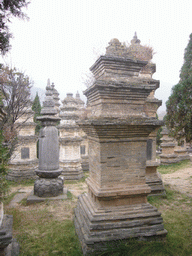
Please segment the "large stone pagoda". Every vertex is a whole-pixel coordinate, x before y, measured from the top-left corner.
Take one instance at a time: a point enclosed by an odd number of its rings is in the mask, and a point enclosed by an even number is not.
[[[151,92],[155,90],[159,87],[159,81],[146,77],[140,77],[140,71],[147,65],[148,61],[141,61],[131,58],[125,46],[120,43],[118,39],[113,39],[110,42],[105,55],[100,57],[90,69],[94,75],[96,81],[83,93],[87,96],[90,108],[90,113],[87,120],[78,123],[87,134],[89,141],[89,165],[90,175],[87,181],[88,189],[88,193],[80,196],[75,211],[75,227],[81,243],[84,255],[89,255],[94,251],[105,247],[106,242],[111,242],[117,240],[124,240],[132,238],[152,239],[165,237],[167,232],[163,226],[163,221],[161,215],[158,210],[147,202],[147,196],[151,191],[150,187],[146,184],[145,174],[147,149],[147,141],[149,136],[156,128],[161,126],[162,122],[153,117],[148,116],[145,110],[146,101]]]

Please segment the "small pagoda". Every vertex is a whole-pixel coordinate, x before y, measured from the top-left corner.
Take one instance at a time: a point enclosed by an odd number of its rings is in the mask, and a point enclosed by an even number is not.
[[[39,202],[47,199],[48,198],[59,197],[57,196],[63,195],[63,179],[60,177],[62,169],[59,166],[59,144],[58,131],[56,126],[60,119],[57,115],[57,111],[55,107],[54,101],[53,99],[52,88],[48,82],[46,89],[46,95],[45,100],[43,103],[43,107],[41,111],[41,116],[37,117],[38,120],[41,121],[42,127],[40,131],[39,138],[39,165],[37,169],[36,168],[36,173],[38,177],[35,181],[34,186],[34,195],[29,196],[27,200],[28,203]]]
[[[180,161],[177,155],[174,151],[176,144],[175,139],[169,136],[169,132],[166,126],[163,126],[162,133],[161,131],[162,139],[161,138],[162,144],[161,142],[162,153],[160,155],[160,161],[161,165],[166,165],[179,162]]]
[[[76,99],[74,98],[72,93],[67,93],[67,97],[62,101],[63,104],[61,108],[60,115],[61,121],[59,126],[58,127],[60,134],[60,155],[59,159],[60,163],[60,167],[62,168],[62,175],[66,178],[64,179],[74,180],[78,180],[82,178],[83,176],[83,172],[81,164],[80,146],[82,141],[82,137],[80,135],[80,128],[76,123],[77,118],[78,120],[78,115],[77,111],[78,109],[78,105]]]

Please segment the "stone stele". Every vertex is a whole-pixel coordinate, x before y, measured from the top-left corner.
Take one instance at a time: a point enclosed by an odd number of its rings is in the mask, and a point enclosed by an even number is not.
[[[140,76],[140,71],[149,62],[136,60],[132,58],[127,54],[125,46],[120,43],[118,39],[113,39],[110,42],[105,55],[100,57],[90,69],[94,75],[95,81],[84,93],[88,98],[90,113],[87,119],[78,123],[88,136],[89,142],[89,167],[90,173],[89,177],[86,181],[88,186],[88,193],[80,195],[75,212],[75,218],[74,220],[77,234],[81,243],[84,255],[90,255],[95,251],[102,250],[106,247],[107,242],[113,242],[119,240],[126,240],[134,237],[140,239],[161,239],[165,237],[167,232],[164,228],[161,213],[153,206],[147,202],[147,195],[152,191],[146,183],[145,177],[147,140],[152,131],[161,126],[162,122],[153,117],[148,116],[145,110],[146,101],[150,93],[158,88],[160,82],[149,77]]]

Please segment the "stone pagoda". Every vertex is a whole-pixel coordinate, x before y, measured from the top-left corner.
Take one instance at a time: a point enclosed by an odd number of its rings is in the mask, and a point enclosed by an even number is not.
[[[59,100],[60,100],[58,91],[55,89],[55,87],[54,83],[51,84],[52,90],[53,98],[55,105],[55,107],[57,111],[57,115],[59,115],[59,109],[60,111],[59,107],[60,109],[60,104]]]
[[[174,138],[171,137],[167,134],[169,134],[168,130],[166,126],[164,126],[161,133],[163,137],[162,138],[161,149],[162,147],[162,153],[160,155],[160,163],[163,165],[165,165],[179,162],[180,161],[178,157],[177,156],[174,151],[176,144]]]
[[[63,105],[61,108],[60,114],[61,120],[60,125],[58,126],[60,134],[60,166],[62,169],[62,175],[66,178],[64,179],[74,180],[78,180],[82,178],[83,176],[83,171],[81,165],[80,145],[82,140],[81,136],[80,135],[80,129],[78,125],[77,126],[76,121],[78,118],[78,113],[77,115],[78,106],[76,101],[74,98],[72,93],[68,93],[66,98],[62,101]]]
[[[22,114],[19,119],[15,122],[17,129],[17,144],[9,162],[9,167],[10,171],[7,178],[10,180],[15,181],[19,181],[29,179],[33,179],[37,176],[36,175],[34,170],[36,169],[38,165],[37,152],[37,142],[38,138],[35,134],[35,129],[36,125],[33,120],[34,114],[34,113],[31,108],[31,106],[29,106],[24,109]]]
[[[46,95],[45,100],[43,103],[43,107],[41,111],[41,116],[36,118],[41,121],[43,127],[41,128],[39,138],[39,165],[36,173],[38,177],[35,182],[34,187],[34,195],[41,198],[56,197],[63,194],[63,179],[59,177],[62,171],[59,167],[59,146],[58,131],[56,127],[55,127],[60,119],[57,115],[57,111],[54,106],[54,102],[52,94],[52,87],[48,84],[46,88]],[[28,198],[28,202],[32,201],[36,199],[33,198]]]
[[[180,142],[181,143],[176,142],[176,145],[174,149],[174,153],[176,154],[178,159],[179,159],[179,161],[185,160],[189,160],[190,158],[189,153],[187,151],[186,141],[184,140]]]
[[[86,120],[78,123],[87,134],[89,139],[89,168],[90,174],[86,181],[88,186],[88,193],[80,196],[75,211],[75,227],[81,243],[84,255],[91,255],[91,253],[105,247],[106,242],[112,242],[116,240],[125,240],[135,237],[141,239],[147,239],[162,238],[166,236],[167,232],[164,228],[161,213],[154,207],[147,202],[147,197],[150,193],[151,189],[146,183],[145,175],[147,150],[147,141],[151,133],[156,129],[162,125],[162,121],[150,116],[145,112],[147,99],[151,92],[155,90],[159,87],[159,81],[147,77],[140,77],[140,70],[147,65],[148,61],[142,61],[131,58],[127,51],[126,47],[120,43],[118,39],[113,39],[110,42],[105,55],[100,57],[90,69],[94,75],[96,81],[83,93],[87,96],[91,111]]]
[[[78,109],[80,109],[84,108],[85,103],[83,102],[85,101],[81,100],[79,92],[77,91],[75,99],[76,100]]]
[[[82,139],[80,147],[81,160],[81,164],[83,171],[88,171],[89,169],[89,165],[88,148],[88,140],[87,135],[81,128],[80,130],[80,136]],[[81,100],[79,92],[77,92],[76,95],[75,99],[77,103],[78,110],[77,111],[78,116],[78,120],[80,120],[84,119],[87,114],[87,109],[83,106],[85,106],[85,104],[83,100]]]

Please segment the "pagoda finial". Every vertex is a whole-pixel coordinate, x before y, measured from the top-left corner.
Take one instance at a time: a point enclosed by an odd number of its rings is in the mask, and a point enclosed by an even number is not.
[[[47,81],[47,83],[46,90],[51,89],[50,80],[49,78]]]
[[[50,86],[50,79],[48,78],[47,82],[47,86]]]
[[[141,41],[137,38],[137,34],[135,30],[135,33],[132,40],[131,39],[131,44],[140,44]]]
[[[78,91],[77,90],[76,96],[76,100],[77,98],[80,99],[80,95]]]

